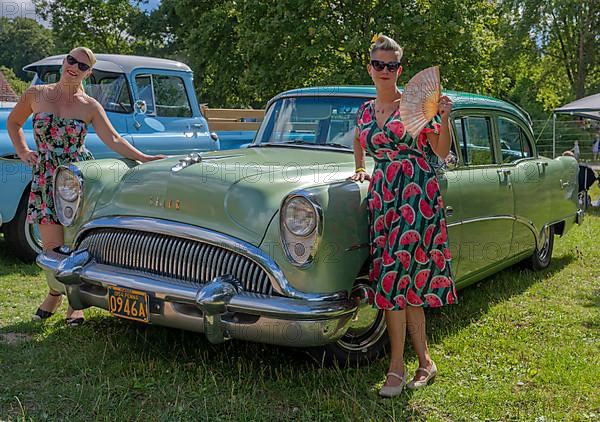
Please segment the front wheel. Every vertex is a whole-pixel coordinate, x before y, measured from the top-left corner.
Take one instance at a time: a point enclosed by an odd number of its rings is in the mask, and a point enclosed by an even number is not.
[[[358,308],[350,323],[348,330],[338,341],[317,349],[311,350],[311,354],[318,360],[323,360],[329,363],[337,363],[343,366],[359,366],[380,358],[385,354],[389,341],[387,334],[384,311],[373,307],[368,294],[370,287],[364,284],[356,284],[350,297],[356,298],[359,303]]]
[[[27,222],[27,210],[29,191],[28,188],[22,196],[16,213],[13,219],[3,227],[6,240],[12,253],[18,258],[24,262],[29,263],[34,262],[38,254],[42,252],[42,245],[40,236],[36,225]]]
[[[542,247],[538,249],[537,246],[533,255],[530,257],[529,262],[530,267],[535,270],[541,270],[547,268],[550,264],[552,255],[554,239],[554,226],[545,226],[541,233],[542,239]]]

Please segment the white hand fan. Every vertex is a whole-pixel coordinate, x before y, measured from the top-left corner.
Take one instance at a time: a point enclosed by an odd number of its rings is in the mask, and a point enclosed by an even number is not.
[[[399,109],[401,118],[406,130],[413,138],[418,136],[422,130],[438,112],[438,105],[441,94],[439,67],[435,66],[423,70],[413,76],[409,82],[405,85],[401,99]]]

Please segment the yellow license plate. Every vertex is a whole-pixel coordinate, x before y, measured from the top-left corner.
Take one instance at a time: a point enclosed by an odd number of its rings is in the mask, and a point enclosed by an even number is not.
[[[113,315],[120,317],[142,322],[149,322],[148,311],[148,295],[144,292],[118,287],[108,286],[109,310]]]

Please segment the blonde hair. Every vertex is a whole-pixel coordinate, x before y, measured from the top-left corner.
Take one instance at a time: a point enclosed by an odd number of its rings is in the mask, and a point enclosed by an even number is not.
[[[95,56],[91,49],[81,46],[75,48],[71,50],[71,53],[77,51],[82,52],[87,56],[90,61],[90,67],[93,67],[97,61]]]
[[[392,51],[396,53],[398,57],[398,61],[400,61],[403,54],[403,50],[399,44],[393,39],[387,36],[383,35],[379,35],[375,41],[371,46],[370,51],[370,57],[372,58],[374,53],[381,50],[386,51]]]

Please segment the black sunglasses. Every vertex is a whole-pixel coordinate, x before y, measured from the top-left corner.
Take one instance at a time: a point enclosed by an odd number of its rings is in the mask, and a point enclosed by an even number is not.
[[[400,62],[396,61],[386,62],[378,60],[371,60],[370,63],[376,71],[383,71],[386,66],[390,72],[395,72],[399,69],[400,65]]]
[[[69,65],[73,65],[77,64],[80,71],[84,72],[90,69],[90,65],[86,64],[87,63],[80,62],[71,55],[66,55],[66,60]]]

